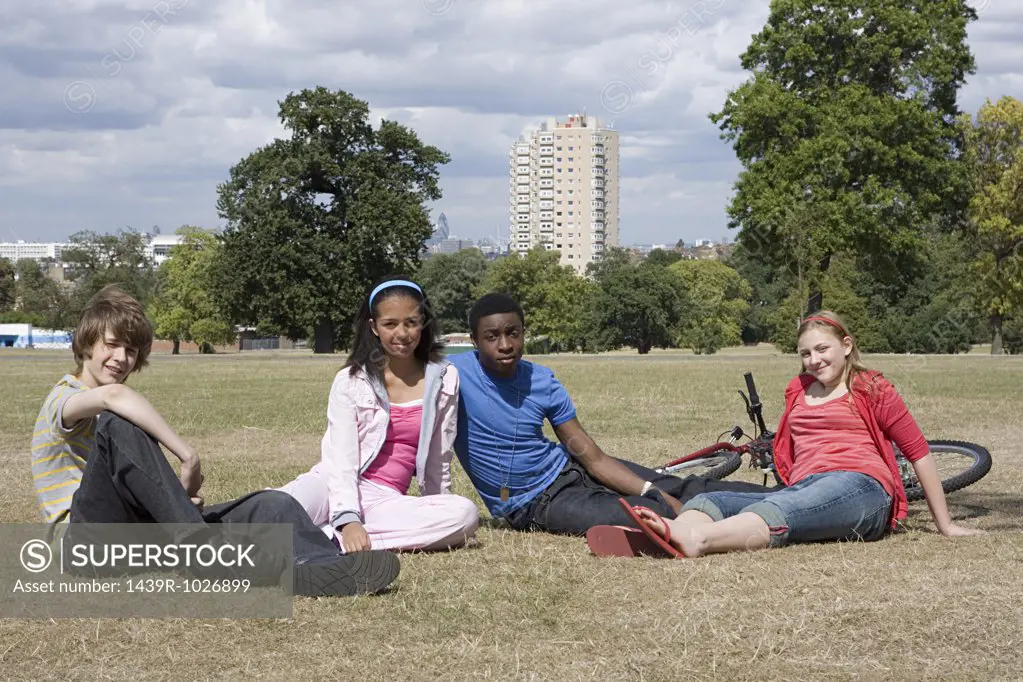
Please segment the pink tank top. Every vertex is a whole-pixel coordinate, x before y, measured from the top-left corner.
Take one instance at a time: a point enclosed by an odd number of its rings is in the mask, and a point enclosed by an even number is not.
[[[874,442],[866,425],[847,398],[838,398],[819,405],[808,405],[804,397],[800,397],[790,415],[794,460],[790,476],[791,483],[795,483],[810,475],[835,471],[851,471],[865,474],[872,477],[881,484],[889,495],[894,495],[894,481],[891,472]]]
[[[362,476],[367,479],[392,488],[403,494],[407,493],[416,469],[416,461],[421,425],[423,401],[419,399],[408,403],[390,405],[390,419],[384,444],[373,462]]]

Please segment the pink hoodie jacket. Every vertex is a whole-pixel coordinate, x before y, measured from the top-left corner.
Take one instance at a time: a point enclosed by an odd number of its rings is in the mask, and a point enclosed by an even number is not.
[[[330,391],[327,415],[328,425],[321,442],[321,461],[311,470],[325,477],[328,489],[329,523],[335,528],[353,521],[363,522],[358,492],[358,479],[372,463],[384,444],[390,417],[389,402],[385,387],[360,370],[352,377],[347,366],[337,373]],[[416,461],[416,475],[421,494],[426,495],[450,493],[450,468],[457,425],[459,381],[456,368],[446,361],[427,364],[421,428]]]

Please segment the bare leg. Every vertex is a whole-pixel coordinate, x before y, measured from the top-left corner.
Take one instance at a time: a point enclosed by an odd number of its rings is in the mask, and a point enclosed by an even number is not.
[[[771,539],[768,524],[759,516],[753,513],[742,513],[715,523],[710,516],[695,510],[687,510],[675,520],[662,520],[642,513],[644,519],[657,532],[663,535],[665,522],[670,532],[670,543],[681,551],[686,557],[696,557],[708,554],[742,550],[752,551],[766,547]]]

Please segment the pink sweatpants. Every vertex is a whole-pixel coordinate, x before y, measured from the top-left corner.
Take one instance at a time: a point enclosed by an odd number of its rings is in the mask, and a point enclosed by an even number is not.
[[[459,547],[475,534],[479,522],[478,509],[472,501],[459,495],[445,494],[422,496],[403,495],[392,488],[361,478],[358,487],[364,525],[373,549],[426,550],[441,550]],[[328,490],[325,479],[317,473],[308,471],[280,489],[298,500],[313,520],[329,537],[334,531],[329,524]],[[337,540],[341,543],[341,532],[336,531]]]

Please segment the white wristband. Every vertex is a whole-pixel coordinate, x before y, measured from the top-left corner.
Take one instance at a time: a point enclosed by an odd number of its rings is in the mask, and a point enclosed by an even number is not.
[[[645,496],[650,490],[653,486],[653,483],[649,481],[646,481],[643,486],[640,495]]]

